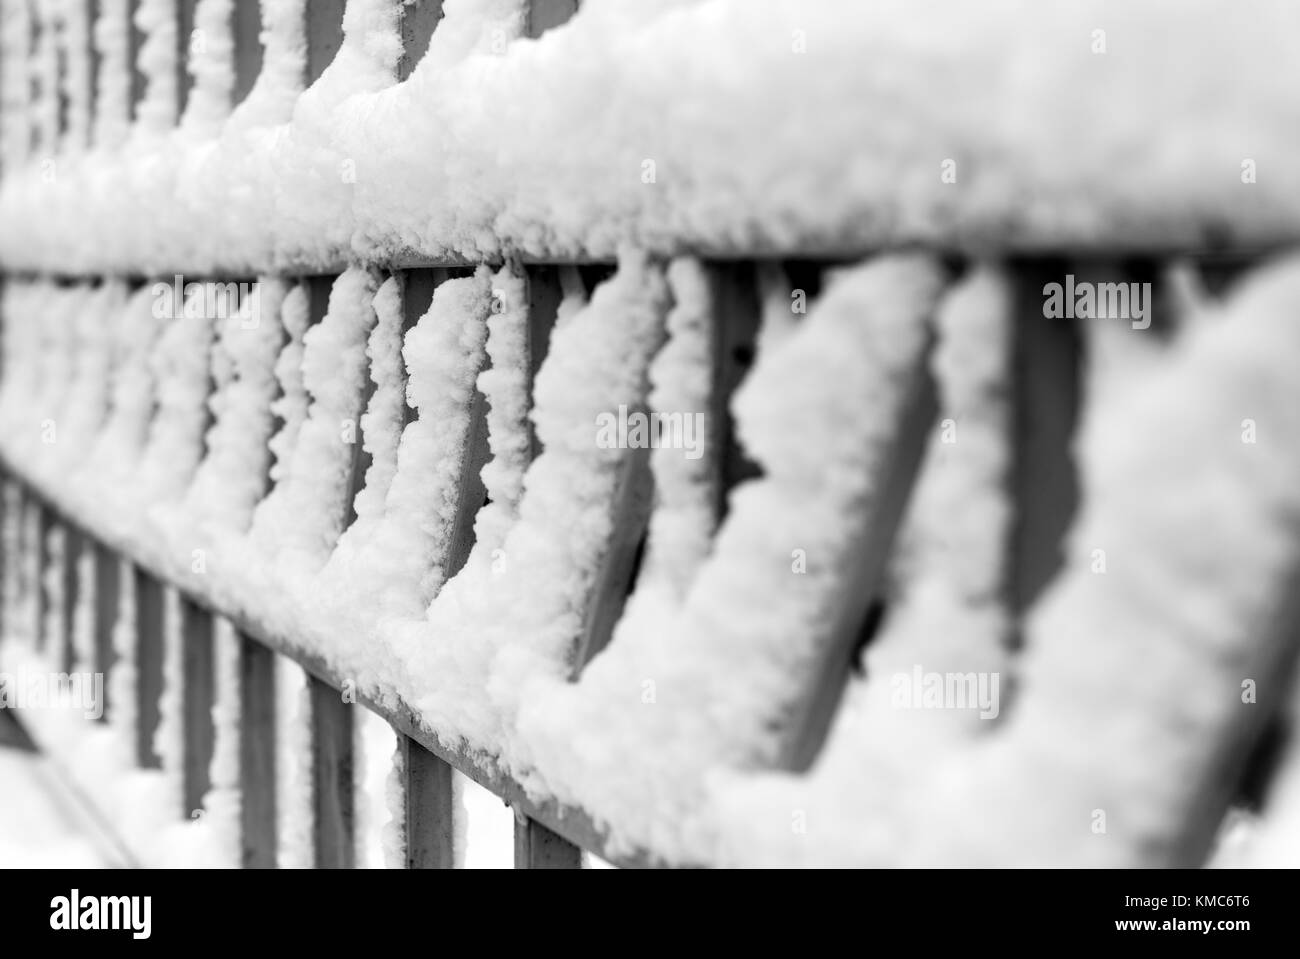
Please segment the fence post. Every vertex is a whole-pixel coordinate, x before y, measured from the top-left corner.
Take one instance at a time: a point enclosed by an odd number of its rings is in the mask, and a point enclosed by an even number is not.
[[[77,662],[76,641],[76,612],[79,600],[81,586],[78,574],[78,566],[85,539],[77,528],[65,523],[63,527],[63,539],[62,600],[63,604],[62,670],[69,673],[86,665]]]
[[[234,39],[235,73],[235,84],[233,92],[233,103],[237,104],[243,101],[254,86],[262,68],[263,54],[260,38],[261,20],[259,0],[236,0],[232,24],[232,31]]]
[[[180,599],[182,654],[183,791],[183,814],[188,818],[200,809],[210,785],[209,769],[214,749],[215,732],[212,711],[215,695],[214,670],[214,635],[212,614],[183,594]]]
[[[143,768],[161,768],[161,761],[154,749],[153,741],[160,717],[159,703],[163,682],[163,588],[161,582],[138,565],[134,570],[134,581],[136,625],[137,764]]]
[[[454,867],[454,816],[453,769],[448,763],[425,749],[407,736],[399,734],[401,743],[405,801],[405,855],[407,868],[415,869],[426,868],[449,869]]]
[[[240,632],[240,773],[242,860],[244,868],[275,868],[277,844],[275,690],[275,664],[273,651]]]
[[[35,644],[38,651],[45,652],[47,643],[46,626],[50,600],[45,582],[47,569],[50,561],[49,537],[54,525],[54,518],[51,509],[33,496],[32,503],[38,517],[38,536],[36,546],[36,582],[32,585],[35,590],[36,604]]]
[[[1012,645],[1020,646],[1019,619],[1062,566],[1064,536],[1073,517],[1079,497],[1079,487],[1071,450],[1079,406],[1081,345],[1075,320],[1045,318],[1043,288],[1046,283],[1062,281],[1068,268],[1064,261],[1053,260],[1014,264],[1014,318],[1011,371],[1012,432],[1011,499],[1015,506],[1008,581],[1009,609],[1017,619]]]
[[[94,641],[94,670],[107,678],[113,666],[113,635],[118,616],[119,596],[119,581],[121,561],[117,554],[102,543],[94,543],[95,586]],[[103,700],[99,722],[108,723],[109,698],[108,681],[103,684]]]
[[[345,0],[313,0],[305,5],[307,52],[307,85],[309,86],[317,80],[335,57],[343,42],[342,22],[344,14]]]
[[[14,566],[15,556],[10,554],[10,541],[7,534],[7,523],[16,521],[9,514],[11,497],[10,490],[18,488],[4,471],[0,471],[0,638],[9,637],[11,624],[9,620],[10,604],[14,598],[9,593]],[[21,540],[16,537],[14,543],[16,555],[21,553]],[[21,531],[21,523],[16,523],[16,531]],[[0,283],[0,296],[4,288]],[[21,519],[21,510],[17,518]]]
[[[582,868],[582,850],[540,823],[516,811],[514,833],[515,869],[557,869]]]
[[[544,32],[565,22],[577,12],[579,0],[529,0],[525,36],[535,39],[540,37]]]
[[[401,8],[400,32],[402,41],[403,53],[398,65],[397,77],[399,81],[407,80],[427,50],[434,31],[443,16],[443,0],[424,0],[416,6],[406,5]]]
[[[315,864],[319,868],[353,868],[355,864],[354,831],[354,790],[352,736],[353,730],[352,705],[344,701],[338,690],[312,676],[310,683]]]
[[[176,0],[175,6],[176,20],[176,44],[177,121],[184,115],[192,85],[188,70],[192,38],[194,29],[196,0]]]

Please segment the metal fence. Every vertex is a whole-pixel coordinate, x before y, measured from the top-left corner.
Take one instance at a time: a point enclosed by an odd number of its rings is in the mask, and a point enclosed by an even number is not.
[[[238,749],[244,866],[274,867],[277,828],[276,755],[274,658],[289,657],[311,674],[311,753],[314,859],[321,868],[354,866],[353,709],[340,695],[348,677],[336,674],[299,639],[270,630],[224,602],[202,581],[179,579],[112,536],[78,518],[27,475],[23,462],[5,462],[6,508],[18,510],[16,553],[2,557],[20,594],[34,596],[36,646],[70,672],[77,661],[74,621],[79,592],[94,590],[93,671],[111,675],[123,577],[131,577],[134,598],[136,762],[141,769],[161,767],[154,745],[164,680],[165,591],[178,591],[183,641],[183,795],[178,820],[204,805],[214,753],[214,621],[221,616],[234,624],[239,635],[240,726]],[[1009,264],[1019,298],[1009,390],[1014,417],[1014,460],[1009,484],[1016,512],[1004,600],[1018,621],[1061,565],[1062,538],[1077,508],[1078,482],[1070,448],[1080,412],[1082,345],[1075,322],[1042,320],[1042,284],[1069,268],[1099,276],[1155,281],[1158,303],[1169,301],[1160,259],[1147,255],[1119,259],[1086,255],[1025,258]],[[362,698],[362,704],[390,723],[400,740],[406,863],[411,868],[450,868],[453,863],[453,769],[501,797],[515,812],[515,865],[521,868],[578,867],[585,849],[624,865],[651,864],[653,855],[610,853],[605,828],[582,810],[532,799],[486,755],[447,748],[406,704],[384,705]],[[853,666],[881,620],[888,560],[938,411],[926,362],[917,366],[902,418],[892,426],[892,454],[879,496],[852,532],[854,568],[827,619],[833,624],[816,679],[804,692],[781,759],[785,769],[806,770],[817,757]],[[726,492],[756,471],[732,434],[727,403],[753,361],[760,314],[758,272],[774,264],[747,250],[707,260],[716,309],[712,393],[719,520],[726,510]],[[649,516],[648,459],[628,457],[611,532],[573,651],[573,676],[607,644],[637,577]],[[590,290],[610,273],[612,263],[531,262],[519,265],[529,289],[529,349],[533,374],[541,367],[560,297],[560,271],[575,270]],[[478,471],[487,456],[486,400],[476,392],[466,405],[473,442],[459,481],[448,577],[461,568],[473,543],[474,517],[485,502]],[[424,314],[439,283],[472,273],[473,264],[406,262],[375,265],[383,275],[401,277],[407,329]],[[307,5],[308,81],[320,75],[341,44],[342,0]],[[238,95],[247,94],[262,64],[256,1],[240,0],[234,6]],[[401,75],[409,75],[442,15],[440,3],[424,3],[405,14]],[[815,296],[825,268],[840,261],[820,256],[779,262],[794,285]],[[1191,251],[1207,283],[1219,286],[1249,262],[1249,258]],[[535,36],[573,15],[577,0],[533,0],[529,33]],[[313,322],[321,320],[334,275],[291,277],[306,289]],[[353,445],[348,507],[363,485],[367,464],[360,437]],[[1187,849],[1204,848],[1212,823],[1188,824]],[[195,3],[179,3],[182,52],[189,41]],[[1221,758],[1223,781],[1232,781],[1240,756]],[[74,289],[92,289],[97,280],[70,277],[62,282]],[[966,256],[950,256],[954,275],[970,266]],[[52,598],[64,604],[61,618],[48,615]],[[142,95],[139,71],[133,73],[134,98]],[[144,40],[136,29],[132,45],[133,59]],[[61,576],[62,588],[50,590],[50,575]],[[62,634],[51,635],[50,622],[62,622]],[[189,82],[182,68],[182,99]]]

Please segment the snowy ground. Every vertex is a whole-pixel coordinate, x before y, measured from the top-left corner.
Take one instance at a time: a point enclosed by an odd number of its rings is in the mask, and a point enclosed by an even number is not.
[[[139,834],[142,821],[171,823],[166,835],[177,841],[167,863],[174,866],[226,864],[213,860],[214,813],[188,824],[171,816],[159,787],[163,773],[130,773],[131,816],[117,817],[111,810],[122,805],[102,800],[120,791],[116,776],[100,776],[83,761],[88,753],[102,753],[108,730],[63,721],[59,710],[23,714],[39,738],[52,749],[52,755],[39,751],[26,726],[18,722],[13,711],[0,711],[0,868],[97,868],[135,865],[130,855],[122,846],[118,833]],[[474,869],[513,868],[514,813],[496,796],[457,773],[457,787],[461,800],[459,867]],[[381,781],[376,796],[357,796],[377,810],[383,809]],[[588,857],[588,865],[596,869],[609,866],[597,857]],[[382,853],[376,849],[370,857],[372,865],[382,864]],[[100,805],[106,805],[114,821],[106,820]],[[96,802],[87,801],[91,793],[99,794]]]
[[[25,868],[97,868],[122,864],[120,855],[87,817],[87,811],[62,786],[59,772],[52,761],[31,748],[12,717],[0,710],[0,869]]]

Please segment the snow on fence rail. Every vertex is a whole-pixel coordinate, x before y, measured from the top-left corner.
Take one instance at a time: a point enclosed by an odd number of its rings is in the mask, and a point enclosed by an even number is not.
[[[1279,178],[1240,200],[1241,168],[1219,141],[1168,150],[1181,189],[1081,212],[1058,187],[1090,181],[1136,132],[1119,123],[1049,176],[1045,143],[1025,144],[1041,203],[1024,222],[1009,222],[987,159],[1019,126],[973,133],[961,114],[902,111],[911,132],[878,130],[888,148],[799,129],[773,146],[769,114],[718,116],[735,76],[682,65],[735,50],[777,108],[824,97],[858,108],[837,86],[860,43],[906,39],[906,12],[894,4],[574,3],[569,0],[74,2],[3,5],[0,456],[3,463],[4,661],[8,671],[106,675],[98,721],[67,710],[32,716],[38,734],[146,863],[449,867],[464,861],[464,805],[457,770],[514,807],[517,866],[578,866],[584,848],[619,863],[1200,863],[1207,858],[1251,752],[1285,716],[1297,625],[1300,395],[1293,375],[1300,264],[1260,265],[1257,247],[1293,237],[1295,185]],[[976,102],[1006,88],[1034,39],[1055,50],[1091,21],[1006,2],[1024,41],[968,63]],[[1156,58],[1070,109],[1089,117],[1179,50],[1169,3],[1111,12],[1115,31]],[[971,149],[976,190],[923,187],[898,192],[890,178],[940,132]],[[1144,314],[1049,315],[1044,290],[1068,282],[1148,284]],[[1224,23],[1226,49],[1273,42],[1295,13],[1281,3]],[[1265,76],[1253,57],[1233,67],[1231,91],[1185,101],[1229,115]],[[1294,810],[1273,804],[1257,822],[1260,858],[1295,837]],[[1096,254],[1131,211],[1152,235],[1128,234],[1139,255]],[[918,90],[933,53],[905,47],[890,63]],[[1037,94],[1061,89],[1078,57],[1043,57]],[[1132,110],[1178,112],[1185,94],[1163,84]],[[865,245],[921,238],[927,248],[863,256]],[[728,136],[738,154],[714,156],[698,146]],[[1292,144],[1257,137],[1255,157]],[[1081,252],[1010,256],[1026,246]]]

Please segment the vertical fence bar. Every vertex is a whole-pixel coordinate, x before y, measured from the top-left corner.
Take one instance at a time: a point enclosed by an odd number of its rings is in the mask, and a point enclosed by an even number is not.
[[[307,66],[307,85],[313,84],[317,80],[332,61],[340,48],[343,40],[342,24],[344,14],[345,0],[312,0],[306,6]]]
[[[61,661],[63,671],[71,673],[75,669],[85,668],[88,664],[77,663],[76,638],[76,612],[79,604],[80,586],[78,566],[85,539],[78,529],[68,524],[63,524],[64,541],[62,579],[63,586],[62,595],[63,610],[62,621],[63,628]]]
[[[449,869],[455,867],[453,768],[408,737],[400,734],[405,831],[405,865],[411,869]],[[479,472],[487,457],[485,402],[476,388],[471,407],[471,439],[458,486],[459,497],[446,567],[449,578],[462,568],[473,542],[473,518],[485,498]],[[429,309],[437,285],[449,276],[445,269],[414,269],[403,275],[403,334],[412,329]],[[405,414],[407,424],[416,418],[417,411],[407,405]]]
[[[643,447],[626,450],[621,468],[613,506],[613,526],[584,617],[582,631],[572,667],[574,677],[608,644],[631,591],[640,562],[653,501],[654,487],[650,464],[650,449]]]
[[[649,448],[639,447],[624,452],[612,506],[612,531],[584,612],[582,627],[571,663],[571,674],[574,678],[607,645],[633,586],[642,556],[653,500],[654,488]],[[561,297],[558,273],[551,268],[530,275],[530,348],[533,376],[539,370],[546,353]],[[534,452],[540,452],[534,438]]]
[[[263,51],[260,39],[261,21],[259,0],[236,0],[232,24],[235,52],[235,84],[233,92],[233,102],[237,104],[243,101],[252,89],[262,68]]]
[[[246,868],[274,868],[276,863],[277,834],[276,829],[276,784],[275,671],[274,652],[240,632],[240,679],[241,683],[240,764],[242,865]]]
[[[128,31],[129,41],[129,58],[131,74],[130,96],[131,106],[130,114],[133,120],[137,115],[138,107],[144,96],[146,80],[140,61],[140,53],[146,37],[135,21],[141,0],[130,0],[129,7],[130,22]]]
[[[212,711],[215,695],[214,656],[214,626],[212,614],[182,594],[180,602],[182,654],[183,813],[187,819],[199,809],[210,786],[209,769],[214,749],[215,733]]]
[[[21,519],[21,509],[16,517],[9,517],[10,488],[17,490],[21,487],[10,479],[6,473],[0,470],[0,641],[10,636],[9,603],[14,597],[9,595],[10,577],[14,569],[15,557],[10,555],[10,544],[6,535],[6,523]],[[16,554],[21,556],[21,539],[14,544]],[[21,523],[16,523],[16,530],[21,531]],[[4,288],[0,282],[0,296]],[[4,345],[0,342],[0,356]]]
[[[470,406],[467,444],[457,484],[457,502],[444,566],[446,579],[453,577],[462,569],[475,542],[474,519],[486,500],[486,490],[481,477],[481,470],[490,457],[487,421],[487,401],[481,391],[475,386]],[[409,331],[428,310],[437,286],[453,276],[447,268],[408,270],[404,290],[404,325]],[[415,417],[416,411],[408,409],[408,416]]]
[[[315,862],[318,868],[351,868],[355,867],[354,824],[353,731],[352,708],[332,686],[313,677],[310,681]]]
[[[349,481],[345,502],[342,529],[348,529],[356,519],[355,499],[365,484],[366,475],[373,461],[373,456],[365,446],[365,437],[361,423],[377,388],[368,368],[368,374],[364,383],[356,414],[356,427],[351,445],[351,457]]]
[[[143,768],[161,768],[161,761],[154,749],[154,737],[160,718],[159,701],[163,684],[163,626],[164,604],[162,583],[137,565],[134,571],[134,586],[136,613],[137,725],[137,764]]]
[[[453,770],[451,766],[406,736],[401,736],[401,743],[405,785],[405,829],[406,867],[413,869],[449,869],[454,867]]]
[[[90,98],[89,103],[92,119],[98,107],[99,91],[98,83],[101,60],[101,56],[95,41],[95,31],[101,12],[101,0],[85,0],[87,9],[88,26],[87,33],[87,48],[86,53],[89,63],[89,88]]]
[[[29,569],[28,555],[31,548],[27,519],[30,496],[22,482],[14,482],[17,493],[13,506],[15,513],[13,520],[17,536],[13,555],[7,558],[9,587],[13,589],[13,595],[9,598],[12,604],[6,603],[6,613],[17,613],[23,606],[29,585],[26,580],[27,573]],[[6,619],[4,626],[7,636],[22,627]]]
[[[192,84],[188,69],[194,29],[196,0],[177,0],[175,7],[177,20],[176,25],[176,41],[177,45],[176,58],[177,109],[177,119],[184,114]]]
[[[514,835],[515,869],[558,869],[581,868],[582,860],[581,849],[538,822],[516,811]]]
[[[549,350],[549,340],[557,320],[558,310],[563,298],[563,291],[558,268],[550,266],[536,266],[527,268],[529,369],[528,392],[530,403],[533,396],[533,385]],[[528,423],[530,439],[530,455],[534,460],[541,452],[541,445],[537,438],[535,426],[530,416]]]
[[[50,602],[46,581],[46,572],[50,562],[49,537],[54,525],[54,518],[52,510],[33,497],[33,506],[38,516],[38,540],[36,544],[36,581],[33,585],[36,599],[36,613],[35,636],[37,651],[45,652],[47,643],[47,618]]]
[[[585,627],[576,652],[575,673],[602,644],[598,638],[606,627],[611,628],[622,606],[643,529],[633,529],[640,502],[644,499],[648,519],[648,457],[638,455],[645,451],[632,450],[616,497],[616,517],[623,517],[616,525],[614,538],[602,569],[602,577],[590,602]],[[529,375],[528,392],[531,404],[535,378],[549,349],[549,341],[563,295],[558,270],[547,267],[528,270],[529,318]],[[582,850],[516,809],[514,828],[515,868],[582,868]],[[536,434],[531,432],[531,456],[537,456],[541,450]],[[614,594],[617,598],[617,610],[610,615]],[[530,36],[534,13],[530,7]]]
[[[490,456],[487,432],[487,400],[476,387],[471,402],[468,447],[462,463],[458,487],[458,497],[448,549],[445,578],[453,578],[463,567],[475,543],[474,520],[478,510],[485,504],[486,490],[481,478],[481,471]]]
[[[562,24],[568,20],[577,12],[580,0],[529,0],[525,36],[535,39],[539,37],[546,31]]]
[[[730,401],[755,359],[758,330],[762,311],[758,296],[758,275],[751,264],[738,263],[710,266],[711,290],[714,302],[712,390],[708,433],[709,453],[716,467],[715,516],[720,524],[728,512],[727,493],[742,481],[760,475],[759,467],[745,455],[736,436],[735,423],[730,411]]]
[[[1043,288],[1049,282],[1062,282],[1069,267],[1064,260],[1039,260],[1015,264],[1014,322],[1011,371],[1013,437],[1010,488],[1016,511],[1012,534],[1008,590],[1010,610],[1018,617],[1026,611],[1063,564],[1063,538],[1078,504],[1079,488],[1071,450],[1079,406],[1081,346],[1078,327],[1073,320],[1045,318]],[[1018,624],[1011,643],[1020,646]]]
[[[94,635],[94,670],[105,676],[103,691],[104,700],[99,721],[107,724],[110,705],[107,679],[112,669],[114,660],[113,637],[118,615],[121,561],[117,554],[102,543],[94,543],[95,592]]]
[[[421,0],[416,5],[404,5],[401,11],[401,23],[400,27],[403,49],[403,53],[398,65],[398,81],[407,79],[411,74],[429,47],[430,40],[437,25],[443,16],[443,0]]]
[[[413,269],[404,271],[402,281],[403,314],[402,333],[404,345],[406,337],[428,311],[431,305],[435,289],[445,276],[447,271],[440,269]],[[406,401],[403,406],[403,427],[418,419],[418,411]]]

